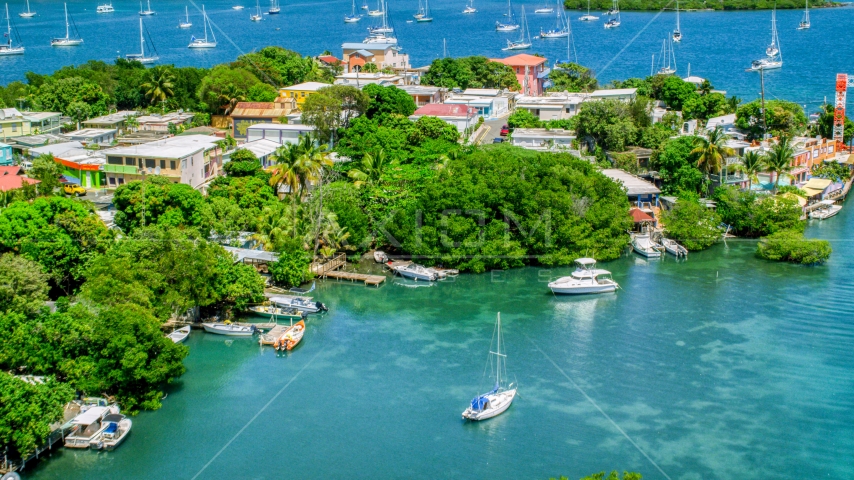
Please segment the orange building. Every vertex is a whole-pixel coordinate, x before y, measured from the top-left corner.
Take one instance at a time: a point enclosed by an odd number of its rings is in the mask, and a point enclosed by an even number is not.
[[[835,158],[836,152],[836,140],[820,138],[799,138],[794,141],[795,153],[792,163],[793,169],[789,175],[794,178],[796,183],[806,182],[809,177],[812,167],[821,163],[827,159],[831,159]]]

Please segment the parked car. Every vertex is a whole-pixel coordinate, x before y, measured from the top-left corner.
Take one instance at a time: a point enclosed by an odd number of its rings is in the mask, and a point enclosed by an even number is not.
[[[500,134],[503,138],[503,136],[507,136],[510,132],[509,126],[508,125],[504,125],[501,129]]]
[[[25,171],[31,170],[33,166],[32,162],[28,161],[24,161],[20,162],[20,167]]]
[[[504,139],[500,137],[497,137],[493,139],[493,143],[496,144],[505,142],[504,141]]]
[[[67,183],[63,185],[63,192],[68,195],[73,195],[82,196],[86,194],[86,190],[79,185]]]

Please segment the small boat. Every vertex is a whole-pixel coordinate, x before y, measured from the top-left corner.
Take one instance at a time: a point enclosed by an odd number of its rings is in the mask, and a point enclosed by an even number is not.
[[[545,6],[540,8],[535,9],[534,13],[537,14],[547,14],[554,13],[554,7]]]
[[[805,8],[804,15],[798,26],[797,30],[803,30],[810,29],[811,25],[809,13],[809,0],[805,0]]]
[[[604,27],[604,28],[609,29],[618,27],[622,24],[619,18],[619,13],[616,17],[612,18],[605,22]]]
[[[282,308],[270,305],[271,306],[255,306],[249,307],[249,311],[256,315],[271,318],[282,319],[299,320],[305,317],[305,314],[298,310],[291,308]]]
[[[594,21],[599,20],[599,17],[591,15],[590,12],[590,0],[588,0],[588,3],[587,14],[580,17],[579,16],[579,21]]]
[[[69,24],[69,16],[67,10],[67,4],[64,4],[66,29],[66,36],[63,38],[55,38],[51,40],[51,46],[78,46],[83,43],[83,39],[79,37],[79,32],[78,32],[75,24],[73,24],[73,19],[71,19]],[[73,25],[76,37],[72,38],[70,34],[70,30]]]
[[[70,434],[65,437],[64,444],[65,448],[79,448],[83,449],[88,448],[93,441],[98,441],[110,423],[103,421],[106,416],[119,413],[119,408],[115,405],[108,406],[92,406],[83,411],[81,406],[81,413],[71,420],[72,430]]]
[[[671,239],[662,237],[660,241],[662,246],[666,252],[678,257],[684,256],[687,257],[688,251],[685,247],[679,244],[675,241]]]
[[[6,6],[7,32],[5,36],[9,42],[0,45],[0,56],[14,55],[25,54],[25,47],[22,46],[16,30],[14,32],[11,26],[11,18],[9,14],[8,3]],[[17,44],[13,43],[13,32],[17,39]]]
[[[281,10],[279,5],[278,0],[271,0],[271,6],[269,10],[268,9],[268,14],[271,15],[280,14]]]
[[[263,20],[263,17],[260,8],[260,0],[256,0],[256,13],[250,16],[250,20],[253,21],[259,21]]]
[[[615,292],[619,286],[611,277],[611,272],[595,268],[596,263],[595,259],[589,258],[580,258],[575,260],[576,266],[576,270],[569,276],[562,277],[548,284],[548,286],[554,294],[585,294]]]
[[[673,42],[680,43],[683,37],[680,28],[680,23],[679,4],[678,0],[677,0],[676,7],[676,29],[672,33],[671,37]]]
[[[105,416],[102,422],[107,424],[99,439],[90,440],[90,448],[96,450],[105,449],[108,451],[112,451],[122,443],[129,433],[132,427],[132,420],[121,414],[110,414]]]
[[[344,18],[345,23],[355,23],[359,22],[362,18],[362,16],[356,14],[355,0],[352,0],[352,8],[351,13],[350,15],[346,15]]]
[[[217,44],[212,25],[210,28],[211,40],[208,39],[208,18],[206,14],[204,5],[202,5],[203,15],[204,39],[196,39],[193,35],[191,38],[191,42],[188,46],[188,48],[215,48]]]
[[[96,8],[96,13],[111,13],[115,12],[114,8],[110,2],[109,4],[105,4],[99,5]]]
[[[501,326],[499,313],[497,319],[496,328],[497,348],[493,351],[490,345],[490,357],[494,356],[494,374],[495,381],[493,389],[486,393],[478,395],[470,402],[470,406],[462,413],[463,420],[478,421],[485,420],[497,416],[508,409],[516,396],[517,390],[512,383],[505,387],[503,382],[506,378],[506,355],[501,353]],[[489,363],[493,363],[493,359],[491,358]]]
[[[764,59],[760,59],[752,62],[750,67],[745,71],[755,71],[776,69],[782,67],[782,60]]]
[[[377,32],[379,33],[370,33],[368,37],[363,40],[363,43],[371,43],[392,44],[396,44],[398,41],[394,36],[388,35],[385,33]]]
[[[473,0],[469,0],[469,2],[465,9],[464,9],[462,13],[466,14],[470,14],[478,12],[477,11],[473,6]]]
[[[616,15],[620,13],[619,4],[618,5],[618,0],[613,0],[613,2],[612,7],[605,13],[608,15]]]
[[[152,11],[150,4],[150,0],[147,0],[147,8],[143,9],[142,2],[140,2],[140,8],[139,15],[142,16],[150,16],[155,14],[156,13],[153,9]]]
[[[387,263],[389,260],[387,255],[382,251],[377,250],[373,252],[373,256],[376,263]]]
[[[385,6],[383,0],[379,0],[378,3],[378,8],[375,10],[369,10],[368,12],[368,16],[383,16],[385,12]]]
[[[632,240],[632,246],[634,251],[645,257],[652,258],[656,258],[661,256],[661,251],[663,248],[659,243],[654,242],[648,234],[636,234]]]
[[[251,336],[256,332],[256,328],[253,326],[244,326],[222,323],[202,323],[203,326],[206,332],[222,335],[231,336]]]
[[[239,11],[244,9],[245,7],[241,5],[236,5],[231,8],[234,10]]]
[[[141,17],[139,20],[140,28],[140,54],[128,54],[125,56],[127,60],[134,60],[144,64],[150,64],[156,62],[159,58],[154,47],[149,33],[149,40],[152,45],[151,50],[154,52],[146,56],[145,47],[145,42],[143,34],[143,21]]]
[[[521,20],[522,29],[518,40],[514,41],[507,40],[507,47],[501,50],[509,51],[510,50],[522,50],[531,48],[532,44],[524,7],[523,5],[522,10],[522,22]]]
[[[191,326],[184,326],[166,335],[166,337],[173,341],[175,343],[181,343],[185,341],[188,337],[191,332]]]
[[[311,297],[297,296],[274,296],[269,299],[272,304],[277,307],[287,309],[293,309],[308,313],[326,312],[329,309],[323,303],[314,301]]]
[[[835,204],[833,200],[822,200],[820,203],[822,204],[818,209],[814,210],[809,213],[809,217],[812,219],[816,219],[823,220],[834,216],[840,212],[843,207]]]
[[[27,10],[24,12],[20,12],[18,15],[23,18],[31,18],[35,16],[36,12],[31,11],[29,3],[29,0],[26,0],[26,2]]]
[[[185,29],[189,28],[193,25],[192,24],[189,19],[188,11],[188,7],[186,6],[185,6],[185,20],[179,22],[179,28]]]
[[[496,22],[496,31],[502,32],[506,32],[515,31],[519,29],[520,25],[514,21],[511,3],[510,0],[508,0],[508,13],[506,14],[507,20],[506,22]]]
[[[292,350],[300,342],[304,335],[305,329],[305,322],[301,320],[286,330],[274,344],[274,348],[277,350]]]
[[[425,281],[434,281],[438,280],[439,276],[435,270],[426,268],[424,266],[413,263],[410,264],[394,267],[393,271],[406,278]]]

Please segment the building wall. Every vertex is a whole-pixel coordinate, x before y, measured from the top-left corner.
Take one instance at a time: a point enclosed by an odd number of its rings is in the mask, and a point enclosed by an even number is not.
[[[304,104],[306,98],[316,92],[312,90],[286,90],[282,89],[280,92],[280,96],[284,98],[291,98],[295,100],[298,106],[300,106]]]
[[[12,138],[25,135],[31,135],[31,127],[30,122],[19,118],[19,119],[4,120],[0,122],[0,132],[3,138]]]
[[[297,131],[293,130],[265,129],[261,128],[250,128],[247,132],[247,141],[253,141],[261,139],[266,139],[274,141],[283,145],[286,144],[296,144],[299,140],[299,136],[313,132],[312,128],[306,126],[305,130],[301,130]]]
[[[12,147],[8,145],[3,145],[5,146],[0,147],[0,166],[9,166],[13,165],[13,160]]]
[[[248,130],[251,126],[262,123],[280,123],[278,118],[269,118],[257,117],[253,118],[241,117],[236,118],[232,116],[232,136],[236,139],[247,139]]]

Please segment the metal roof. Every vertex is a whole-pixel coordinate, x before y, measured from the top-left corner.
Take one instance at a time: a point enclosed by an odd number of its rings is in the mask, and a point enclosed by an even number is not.
[[[655,194],[659,194],[660,190],[653,184],[620,169],[603,169],[602,173],[618,183],[621,183],[627,190],[627,195],[632,196]]]

